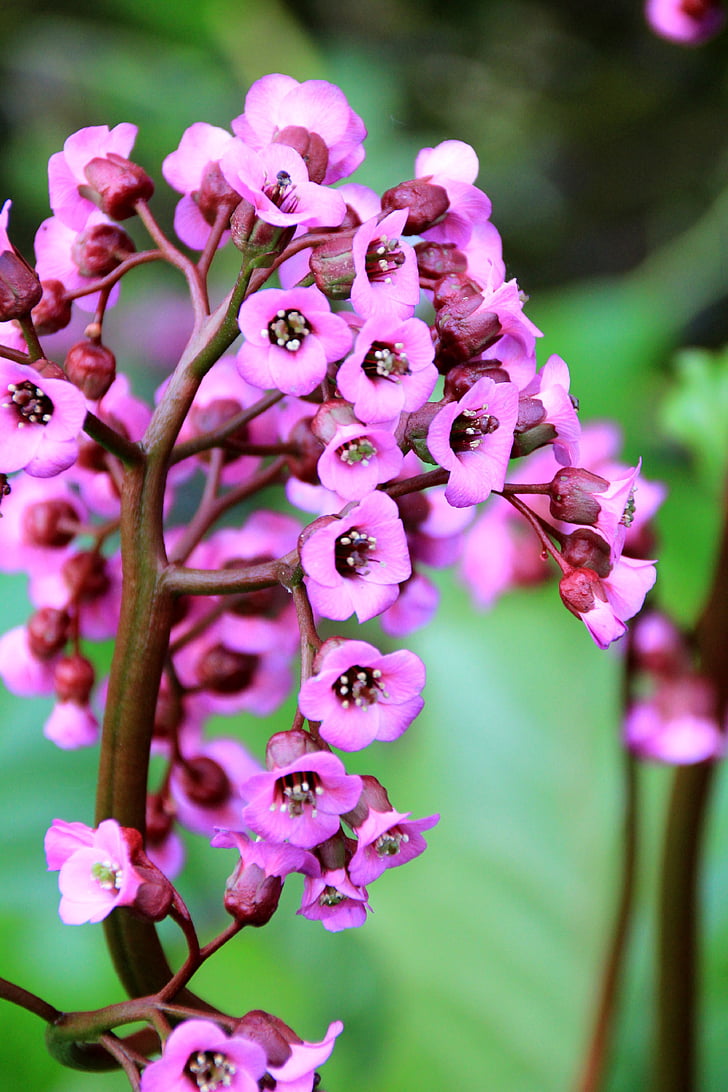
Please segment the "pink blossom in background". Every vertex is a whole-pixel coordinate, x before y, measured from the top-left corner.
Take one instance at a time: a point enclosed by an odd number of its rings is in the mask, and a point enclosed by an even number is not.
[[[299,696],[299,709],[310,721],[320,721],[320,734],[328,743],[347,751],[360,750],[375,739],[390,741],[399,737],[420,712],[424,704],[421,694],[425,681],[425,669],[421,660],[412,652],[400,650],[383,655],[378,649],[364,641],[344,641],[334,638],[324,643],[317,656],[314,675],[303,683]]]
[[[128,844],[122,829],[114,819],[103,820],[95,830],[82,824],[55,819],[45,836],[45,848],[49,872],[59,870],[59,886],[62,896],[59,908],[59,915],[65,924],[95,923],[105,918],[117,906],[132,905],[143,880],[131,863]]]
[[[693,764],[722,756],[726,748],[725,736],[716,720],[709,716],[687,711],[666,715],[652,701],[636,702],[628,712],[624,724],[624,741],[627,747],[640,757],[675,765]]]
[[[242,1036],[229,1036],[214,1022],[201,1019],[189,1019],[175,1027],[165,1042],[161,1058],[144,1067],[141,1079],[141,1092],[191,1092],[195,1087],[210,1092],[223,1088],[236,1092],[258,1092],[260,1079],[266,1071],[266,1056],[262,1046]]]
[[[84,275],[74,257],[74,246],[84,233],[95,227],[114,223],[95,206],[80,231],[70,227],[57,216],[48,218],[41,223],[35,235],[36,270],[41,281],[58,280],[63,284],[67,292],[73,292],[88,286],[90,281],[98,278],[97,272],[90,276]],[[74,302],[82,311],[95,312],[101,294],[95,292],[77,298]],[[121,287],[118,283],[109,291],[107,307],[114,306],[118,301]]]
[[[406,636],[430,623],[436,614],[440,599],[439,589],[430,579],[420,572],[413,572],[410,578],[400,584],[400,592],[398,598],[381,614],[379,621],[382,631],[389,636],[398,637]]]
[[[23,469],[33,477],[46,478],[60,473],[72,465],[78,454],[78,436],[87,412],[85,399],[78,389],[65,380],[43,377],[29,367],[0,358],[0,469],[5,473]]]
[[[653,31],[665,39],[684,45],[699,45],[714,37],[723,27],[725,20],[725,12],[719,0],[647,0],[645,7],[645,16],[648,24]]]
[[[99,739],[100,729],[98,720],[91,709],[87,704],[83,705],[73,700],[58,702],[43,726],[43,735],[62,749],[73,749],[94,745]]]

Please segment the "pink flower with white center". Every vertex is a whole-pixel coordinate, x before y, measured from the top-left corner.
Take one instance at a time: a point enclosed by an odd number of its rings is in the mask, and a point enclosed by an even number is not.
[[[323,80],[310,80],[300,83],[290,76],[273,73],[254,82],[246,96],[244,113],[232,121],[233,131],[249,146],[260,149],[276,141],[292,141],[296,147],[303,147],[302,137],[309,148],[311,157],[316,163],[316,177],[328,185],[351,174],[364,159],[363,141],[366,136],[366,129],[361,118],[351,109],[343,92],[336,86]]]
[[[141,1076],[141,1092],[191,1092],[195,1089],[205,1092],[219,1092],[224,1089],[234,1092],[258,1092],[259,1082],[266,1070],[266,1055],[261,1045],[241,1036],[229,1036],[217,1025],[210,1021],[192,1018],[177,1026],[166,1040],[161,1058],[146,1066]]]
[[[408,821],[411,813],[399,813],[395,811],[380,812],[370,808],[365,820],[355,828],[359,845],[349,864],[349,874],[353,883],[363,886],[376,880],[387,869],[404,864],[418,856],[428,847],[421,832],[433,828],[439,821],[440,815],[434,815],[418,820]]]
[[[97,829],[90,828],[81,823],[70,823],[56,818],[44,837],[48,871],[60,870],[59,885],[62,896],[58,913],[65,924],[78,924],[101,921],[118,906],[132,905],[143,880],[131,863],[129,847],[125,831],[114,819],[103,820]]]
[[[496,383],[486,376],[473,385],[460,401],[447,404],[434,418],[428,432],[427,443],[431,455],[441,466],[451,472],[445,492],[446,501],[455,507],[465,507],[485,500],[492,490],[500,490],[504,483],[518,412],[518,391],[513,383]]]
[[[324,1040],[317,1043],[302,1041],[289,1043],[291,1055],[282,1066],[269,1065],[268,1071],[275,1081],[276,1092],[312,1092],[314,1084],[315,1071],[326,1062],[332,1052],[336,1037],[342,1032],[344,1026],[339,1020],[330,1024]]]
[[[702,44],[717,34],[723,27],[725,20],[725,13],[719,0],[647,0],[645,7],[645,16],[649,25],[654,32],[667,40],[689,46]]]
[[[308,593],[314,608],[327,618],[343,620],[355,612],[359,621],[363,622],[379,614],[394,602],[399,593],[398,585],[411,575],[411,565],[403,526],[399,517],[396,503],[384,493],[376,491],[364,499],[344,516],[329,522],[313,531],[301,546],[301,563],[305,574]]]
[[[406,636],[430,623],[436,614],[440,598],[440,592],[434,583],[421,573],[415,571],[412,576],[400,586],[400,596],[380,617],[380,624],[383,632],[389,636],[398,637]]]
[[[92,231],[107,228],[121,233],[122,229],[95,207],[80,230],[68,227],[57,215],[42,221],[35,236],[36,270],[42,281],[59,280],[69,292],[87,287],[90,281],[112,270],[106,268],[85,272],[79,265],[80,256],[79,249],[83,240]],[[99,293],[95,292],[77,298],[74,302],[84,311],[95,312],[99,299]],[[109,293],[107,306],[114,306],[119,299],[120,285],[115,284]],[[119,262],[131,251],[120,250]],[[119,263],[114,261],[112,268]]]
[[[296,913],[312,920],[319,920],[328,932],[338,932],[348,928],[353,928],[362,926],[370,909],[366,889],[353,883],[349,877],[345,868],[322,871],[321,877],[305,878],[301,908]]]
[[[63,223],[76,231],[82,231],[91,212],[96,211],[96,205],[81,192],[89,189],[89,180],[86,174],[86,168],[92,160],[105,158],[111,154],[126,159],[132,150],[137,133],[137,126],[130,123],[122,123],[111,129],[107,125],[83,128],[67,138],[62,152],[54,153],[50,158],[48,168],[50,204],[53,211]]]
[[[346,500],[360,500],[373,491],[380,484],[391,480],[397,476],[401,468],[404,457],[393,433],[384,428],[377,428],[355,423],[339,427],[318,460],[318,472],[322,484]]]
[[[89,706],[72,700],[58,702],[43,727],[43,735],[62,749],[74,749],[94,745],[99,739],[99,722]]]
[[[352,404],[357,417],[367,424],[396,419],[401,412],[414,412],[428,400],[437,382],[438,374],[434,362],[434,349],[429,328],[422,320],[415,318],[401,320],[393,316],[374,314],[366,321],[357,335],[353,351],[343,362],[337,373],[337,385],[341,394]]]
[[[363,224],[354,234],[352,246],[352,257],[356,273],[351,288],[351,302],[357,313],[365,320],[377,313],[382,316],[389,315],[404,319],[411,318],[420,297],[419,273],[414,249],[399,238],[407,222],[408,209],[400,209],[383,216],[375,217]]]
[[[72,465],[78,454],[78,436],[86,415],[86,402],[80,391],[66,380],[52,379],[41,376],[31,368],[0,358],[0,467],[5,473],[23,469],[34,477],[46,478],[60,473]]]
[[[304,848],[310,848],[323,843],[340,829],[340,816],[354,807],[361,793],[362,784],[360,776],[346,774],[343,763],[328,751],[303,755],[286,766],[252,776],[241,787],[242,796],[249,801],[243,812],[243,820],[254,832],[271,841],[285,842]]]
[[[603,649],[626,633],[625,622],[640,610],[647,592],[653,587],[656,577],[655,563],[651,561],[620,557],[607,577],[601,578],[590,568],[574,569],[560,580],[559,589],[564,606],[583,621],[596,644]]]
[[[346,213],[345,201],[337,191],[310,181],[305,162],[294,149],[284,144],[273,144],[256,151],[235,139],[221,157],[220,166],[226,182],[238,193],[252,204],[259,219],[269,224],[281,227],[292,227],[299,224],[309,227],[336,227],[340,225]]]
[[[287,290],[269,289],[254,293],[242,305],[237,319],[245,340],[237,356],[237,366],[244,379],[258,389],[277,389],[287,394],[302,395],[311,393],[324,378],[329,364],[344,357],[351,345],[351,331],[345,320],[331,311],[328,299],[314,286]]]
[[[445,140],[434,148],[424,148],[418,154],[415,161],[415,178],[426,180],[445,189],[450,204],[444,219],[422,233],[424,238],[437,242],[452,243],[461,248],[469,242],[474,226],[489,221],[492,207],[489,198],[473,184],[478,174],[479,164],[477,155],[471,146],[459,140]]]
[[[177,236],[192,249],[202,250],[206,245],[221,199],[229,198],[231,192],[222,177],[219,163],[225,151],[234,139],[230,133],[220,127],[197,121],[183,133],[178,149],[168,155],[162,165],[163,176],[170,186],[183,195],[175,209],[174,226]],[[222,246],[229,238],[229,232],[225,231],[218,245]]]
[[[304,682],[299,695],[299,709],[310,721],[320,721],[320,735],[329,743],[346,751],[360,750],[374,740],[389,741],[399,738],[425,705],[420,693],[425,683],[424,663],[413,653],[403,649],[385,655],[368,642],[333,638],[325,642],[317,655],[314,667],[315,674]]]

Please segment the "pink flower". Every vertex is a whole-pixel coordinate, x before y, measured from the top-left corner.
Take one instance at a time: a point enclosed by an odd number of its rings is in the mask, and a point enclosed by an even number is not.
[[[243,812],[243,821],[256,833],[272,841],[287,841],[296,847],[311,848],[325,841],[340,829],[339,816],[353,808],[359,799],[362,783],[358,775],[347,775],[342,762],[328,751],[303,755],[286,766],[252,776],[241,787],[243,797],[249,801]]]
[[[81,823],[70,823],[55,818],[45,837],[45,848],[49,872],[59,870],[59,886],[62,896],[58,913],[65,924],[77,924],[102,921],[115,908],[132,904],[143,881],[131,863],[129,847],[124,830],[114,819],[103,820],[97,829],[90,828]]]
[[[646,595],[656,580],[655,562],[621,557],[616,563],[607,577],[600,577],[590,568],[577,568],[561,579],[559,589],[563,603],[572,613],[581,618],[598,647],[605,649],[612,642],[620,638],[626,631],[625,622],[639,611]]]
[[[652,30],[659,35],[671,41],[686,45],[699,45],[713,37],[722,29],[725,19],[725,14],[719,0],[647,0],[645,7],[645,17]]]
[[[322,80],[310,80],[300,83],[289,76],[275,73],[264,76],[253,84],[246,95],[245,112],[231,122],[233,130],[249,147],[260,149],[275,141],[291,142],[298,148],[303,137],[311,148],[311,155],[316,161],[316,180],[328,185],[352,173],[364,159],[363,140],[367,134],[362,119],[350,108],[344,94],[337,86]]]
[[[234,138],[224,129],[202,122],[196,122],[183,133],[178,149],[168,155],[162,165],[162,173],[169,185],[184,195],[175,208],[174,225],[176,234],[190,248],[202,250],[207,242],[221,198],[228,198],[231,192],[224,182],[219,164],[223,154]],[[229,232],[224,232],[218,245],[223,245],[229,237]]]
[[[320,734],[328,743],[347,751],[359,750],[376,739],[390,741],[399,737],[420,712],[424,704],[420,694],[425,682],[425,668],[420,658],[405,649],[382,655],[374,646],[362,641],[348,641],[334,638],[325,642],[316,658],[315,674],[304,682],[299,695],[299,709],[310,721],[320,721]]]
[[[21,469],[36,477],[50,477],[62,472],[72,465],[78,454],[77,437],[86,416],[86,403],[80,391],[68,381],[43,377],[30,368],[0,358],[0,468],[6,473]]]
[[[518,391],[513,383],[497,383],[486,377],[475,383],[460,401],[447,404],[434,418],[428,432],[427,443],[432,458],[451,473],[444,496],[453,507],[465,507],[485,500],[492,490],[502,489],[513,442],[513,434],[518,414]]]
[[[428,847],[421,831],[432,829],[439,821],[439,815],[434,815],[418,820],[408,821],[410,813],[399,813],[393,810],[382,812],[370,808],[365,820],[355,828],[359,845],[349,864],[349,874],[353,883],[362,886],[373,882],[388,868],[404,864],[418,856]]]
[[[345,868],[322,871],[321,877],[307,877],[304,882],[304,889],[301,906],[297,913],[311,920],[320,920],[328,932],[339,932],[346,928],[359,927],[364,924],[369,907],[366,889],[354,884],[349,877]]]
[[[213,1022],[200,1019],[191,1019],[176,1027],[165,1042],[162,1057],[144,1068],[141,1080],[141,1092],[190,1092],[194,1088],[211,1092],[224,1088],[236,1092],[258,1092],[258,1081],[266,1071],[266,1055],[261,1045],[241,1036],[229,1036]]]
[[[306,575],[306,584],[312,604],[324,617],[343,620],[355,612],[361,623],[380,613],[393,603],[399,594],[398,585],[410,576],[411,566],[404,530],[395,502],[384,493],[377,491],[368,496],[341,518],[332,520],[311,532],[301,547],[301,563]]]
[[[65,700],[57,703],[44,725],[43,735],[62,749],[74,749],[95,744],[99,736],[99,723],[88,704],[82,704],[74,700]]]
[[[375,312],[404,319],[411,318],[420,297],[419,276],[415,252],[412,247],[398,238],[407,221],[408,209],[400,209],[383,216],[377,216],[362,225],[355,233],[352,245],[352,256],[356,273],[351,289],[351,303],[362,318],[370,318]]]
[[[315,287],[285,290],[271,289],[258,292],[248,298],[241,307],[237,321],[246,339],[237,356],[238,369],[245,380],[260,389],[277,389],[287,394],[302,395],[311,393],[325,377],[328,364],[342,358],[351,346],[351,331],[344,319],[332,313],[327,298]]]
[[[396,419],[401,412],[411,412],[420,408],[427,401],[435,386],[438,374],[433,362],[434,350],[429,328],[421,319],[403,319],[393,316],[374,314],[365,322],[357,336],[353,352],[344,361],[337,373],[337,384],[342,396],[352,403],[357,417],[366,424]]]
[[[85,169],[92,160],[105,158],[110,154],[126,159],[131,151],[137,134],[137,127],[130,123],[122,123],[110,130],[107,125],[86,127],[71,135],[65,142],[63,152],[54,153],[50,158],[48,167],[50,203],[54,213],[69,227],[77,231],[83,230],[90,213],[96,210],[96,205],[80,191],[90,188]]]
[[[356,423],[339,427],[318,460],[318,472],[322,484],[346,500],[360,500],[373,491],[377,485],[391,480],[396,477],[402,467],[403,455],[392,432],[382,428],[369,427]]]
[[[346,210],[345,202],[337,191],[310,181],[305,162],[294,149],[284,144],[273,144],[256,151],[235,139],[221,156],[220,165],[224,178],[233,189],[252,204],[260,220],[272,225],[283,227],[302,225],[310,227],[335,227],[342,223]]]
[[[449,208],[443,220],[422,233],[425,238],[434,241],[454,244],[460,248],[469,242],[474,226],[488,221],[491,213],[491,202],[483,192],[473,185],[479,170],[478,156],[471,146],[459,140],[448,140],[442,142],[434,148],[425,148],[418,153],[415,163],[415,178],[426,180],[445,189],[449,202]]]
[[[240,857],[235,869],[227,881],[225,895],[225,908],[235,919],[247,925],[260,926],[268,922],[277,909],[285,877],[296,871],[311,876],[320,874],[320,865],[315,856],[307,850],[284,843],[272,843],[264,841],[253,841],[244,833],[218,829],[211,841],[212,847],[235,848],[239,849]]]
[[[268,1071],[275,1081],[276,1092],[312,1092],[315,1072],[319,1066],[323,1065],[331,1054],[335,1040],[343,1029],[343,1025],[339,1020],[330,1024],[323,1041],[316,1043],[301,1041],[293,1041],[289,1043],[291,1053],[285,1064],[278,1066],[269,1065]]]

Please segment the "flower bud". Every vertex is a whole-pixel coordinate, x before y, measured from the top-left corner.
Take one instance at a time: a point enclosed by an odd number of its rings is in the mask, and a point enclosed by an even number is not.
[[[17,251],[13,250],[5,250],[0,255],[0,321],[8,321],[28,315],[40,300],[42,295],[42,287],[37,275]]]
[[[328,166],[329,157],[327,145],[320,135],[301,126],[290,125],[283,128],[274,138],[274,143],[281,143],[293,148],[305,162],[310,180],[318,184],[323,183]]]
[[[126,232],[116,224],[102,224],[94,225],[76,236],[71,249],[71,255],[81,274],[87,277],[102,277],[114,270],[120,263],[136,251],[135,244]]]
[[[350,297],[351,289],[355,276],[352,248],[353,231],[343,231],[331,235],[322,243],[316,246],[312,251],[309,264],[316,285],[330,300],[344,300]]]
[[[291,1055],[290,1044],[303,1042],[299,1036],[279,1018],[261,1010],[250,1010],[237,1024],[234,1034],[239,1035],[259,1044],[265,1052],[269,1067],[277,1068],[282,1067]]]
[[[145,852],[140,832],[133,828],[122,827],[122,831],[128,847],[130,862],[142,882],[137,891],[130,909],[134,915],[148,921],[158,922],[167,916],[175,897],[175,889],[164,874],[149,858]]]
[[[433,290],[438,281],[450,274],[462,275],[466,274],[468,265],[466,256],[453,244],[445,244],[426,241],[418,243],[415,247],[420,283],[423,288]]]
[[[37,334],[43,336],[51,334],[63,329],[70,323],[72,314],[72,301],[66,297],[66,290],[61,281],[54,279],[41,282],[43,292],[41,300],[32,310],[31,315]]]
[[[509,375],[499,366],[499,362],[494,360],[473,360],[456,366],[449,370],[445,378],[443,393],[446,400],[451,401],[459,401],[476,382],[485,377],[491,378],[496,382],[509,382]]]
[[[79,190],[82,195],[97,204],[106,215],[115,220],[122,220],[135,215],[135,203],[141,200],[147,201],[154,193],[154,184],[152,180],[140,166],[110,151],[106,156],[92,159],[85,167],[84,172],[90,187],[80,186]]]
[[[206,807],[212,807],[227,801],[232,793],[229,779],[225,771],[219,763],[205,755],[198,755],[180,762],[178,767],[182,792],[195,804]]]
[[[26,506],[22,512],[21,521],[22,534],[29,545],[46,548],[61,548],[69,544],[75,536],[78,519],[76,511],[68,501],[58,498],[50,500],[36,502]]]
[[[589,612],[594,608],[596,600],[605,601],[605,596],[599,576],[589,568],[577,568],[560,579],[559,590],[562,601],[569,611],[578,617]]]
[[[37,659],[44,660],[52,659],[62,651],[68,639],[71,621],[70,615],[64,610],[51,607],[42,607],[32,615],[27,624],[28,643],[32,653]]]
[[[478,310],[483,300],[482,296],[475,295],[467,298],[458,298],[450,302],[438,312],[435,324],[438,335],[435,362],[441,374],[445,374],[455,365],[474,358],[499,338],[501,327],[496,313]]]
[[[255,262],[256,266],[263,268],[271,265],[279,253],[285,248],[295,232],[295,226],[285,227],[270,224],[258,218],[255,208],[251,203],[244,199],[236,206],[231,216],[230,223],[232,242],[243,254],[247,262]]]
[[[514,439],[511,454],[512,458],[523,457],[555,440],[557,436],[557,431],[553,424],[546,420],[546,411],[542,403],[539,399],[526,396],[520,396],[518,406],[518,417],[514,433]]]
[[[582,468],[566,467],[556,473],[550,485],[550,512],[553,517],[567,522],[581,524],[596,524],[602,507],[592,494],[602,492],[609,488],[609,482],[600,476]]]
[[[266,768],[270,770],[287,766],[305,754],[316,753],[324,748],[309,733],[302,729],[293,729],[276,733],[269,739],[266,749]]]
[[[291,474],[299,480],[312,484],[320,484],[318,473],[318,461],[323,450],[324,445],[314,434],[311,427],[311,419],[303,418],[296,423],[289,436],[289,443],[294,444],[297,450],[295,454],[286,455],[286,464]]]
[[[218,694],[234,694],[246,689],[250,685],[259,663],[259,656],[230,649],[220,643],[207,649],[197,661],[196,670],[201,686]]]
[[[56,695],[61,702],[74,702],[81,706],[88,703],[95,680],[95,669],[89,660],[76,652],[62,658],[56,665],[54,671],[54,685]]]
[[[266,876],[265,871],[256,864],[246,864],[241,856],[234,871],[227,880],[224,898],[224,905],[227,912],[237,921],[250,926],[259,927],[266,924],[277,910],[284,881],[278,876]]]
[[[406,235],[419,234],[442,220],[450,207],[449,199],[446,191],[443,187],[423,179],[416,179],[400,183],[383,194],[381,203],[383,212],[388,212],[408,208],[408,218],[401,233]]]
[[[206,222],[212,226],[216,221],[219,210],[224,209],[230,215],[240,202],[240,196],[227,182],[217,161],[210,161],[204,168],[199,190],[195,191],[192,196]]]
[[[586,568],[594,571],[600,577],[608,576],[612,568],[609,545],[599,534],[586,527],[578,529],[565,537],[561,552],[563,559],[576,568]]]
[[[81,390],[85,397],[92,401],[97,401],[107,393],[116,376],[116,359],[114,353],[106,347],[88,340],[75,343],[69,350],[64,363],[65,372],[73,384]]]
[[[73,599],[84,601],[93,601],[106,593],[111,585],[105,558],[96,551],[81,551],[68,558],[61,568],[62,576]]]

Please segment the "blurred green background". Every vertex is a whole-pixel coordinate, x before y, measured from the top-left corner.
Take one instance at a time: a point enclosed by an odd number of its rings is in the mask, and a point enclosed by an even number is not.
[[[153,207],[169,226],[175,199],[161,181],[160,162],[194,120],[229,126],[251,81],[272,70],[338,82],[369,128],[368,157],[356,179],[383,190],[411,176],[415,151],[453,136],[474,144],[482,163],[479,183],[490,196],[510,273],[530,295],[529,314],[546,333],[540,360],[556,350],[569,362],[584,421],[613,415],[624,428],[626,457],[671,488],[660,519],[658,599],[686,623],[696,617],[709,576],[719,510],[728,416],[725,361],[700,354],[674,362],[678,345],[714,348],[728,340],[726,56],[728,36],[696,51],[655,40],[644,28],[639,0],[587,5],[581,2],[382,0],[351,6],[326,0],[97,1],[56,3],[4,0],[0,80],[0,197],[13,196],[12,236],[30,254],[35,227],[47,214],[46,160],[83,125],[134,121],[141,129],[134,155],[160,183]],[[295,880],[271,926],[239,939],[199,975],[199,990],[232,1012],[266,1007],[315,1040],[336,1017],[347,1025],[324,1075],[328,1091],[474,1088],[496,1092],[562,1092],[571,1085],[581,1056],[616,883],[622,798],[619,735],[619,650],[599,653],[550,587],[512,595],[489,614],[477,614],[453,578],[442,576],[443,605],[435,625],[407,642],[428,664],[427,709],[401,742],[353,758],[351,769],[377,773],[400,810],[443,815],[424,858],[372,886],[374,913],[365,928],[334,936],[295,916]],[[2,861],[0,896],[0,971],[63,1008],[88,1008],[120,998],[98,929],[63,927],[58,919],[56,877],[44,874],[42,835],[54,816],[91,821],[95,753],[60,753],[39,734],[49,705],[2,696],[0,738]],[[607,1092],[631,1092],[646,1085],[650,1053],[654,882],[668,771],[650,766],[641,775],[646,806],[637,916]],[[722,781],[711,820],[705,892],[706,928],[702,1089],[723,1092],[728,1085],[725,1033],[728,1022],[728,802]],[[0,1024],[6,1042],[0,1084],[46,1092],[122,1089],[122,1078],[63,1072],[45,1054],[38,1020],[3,1003]],[[191,839],[189,866],[180,884],[206,938],[224,923],[220,895],[232,858]],[[4,629],[26,617],[23,581],[2,578]],[[134,329],[157,276],[144,270],[126,292]],[[136,378],[139,390],[157,386],[160,370]],[[129,346],[121,366],[145,363]],[[119,309],[117,335],[130,341]],[[286,727],[290,702],[274,727]]]

